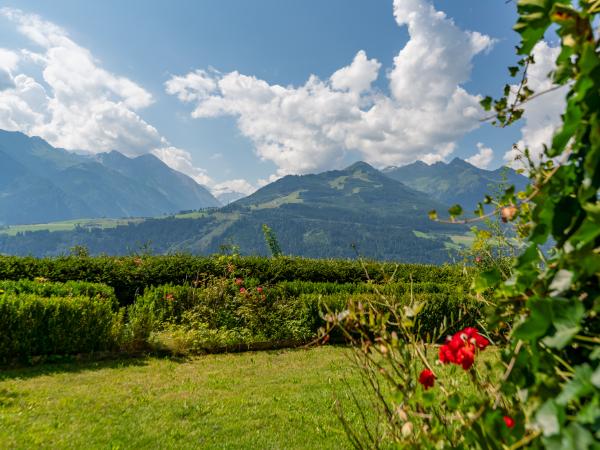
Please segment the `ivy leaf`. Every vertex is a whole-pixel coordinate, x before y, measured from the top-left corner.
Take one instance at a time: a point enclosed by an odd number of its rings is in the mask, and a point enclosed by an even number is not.
[[[511,77],[515,77],[518,73],[519,71],[519,67],[517,66],[512,66],[507,68]]]

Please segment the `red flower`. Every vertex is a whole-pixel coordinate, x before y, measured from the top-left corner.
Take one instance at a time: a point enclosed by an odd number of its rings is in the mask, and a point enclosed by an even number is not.
[[[508,416],[504,416],[503,419],[505,423],[508,428],[513,428],[515,424],[515,423],[514,419]]]
[[[469,370],[472,366],[474,362],[475,355],[472,347],[467,346],[462,348],[458,351],[456,357],[456,363],[461,365],[464,370]]]
[[[432,371],[428,369],[423,369],[419,376],[419,382],[424,388],[426,390],[434,386],[435,378],[436,378]]]
[[[439,353],[439,360],[443,363],[451,363],[461,365],[464,370],[469,370],[474,363],[476,351],[485,349],[489,345],[489,341],[484,337],[480,335],[476,328],[468,327],[447,338],[446,344],[440,346]]]
[[[476,263],[480,263],[482,260],[483,259],[479,256],[478,255],[475,259],[475,260]]]
[[[470,327],[463,329],[463,333],[465,333],[470,343],[476,345],[479,349],[483,349],[489,345],[489,341],[484,337],[480,335],[477,329]]]
[[[167,299],[165,300],[172,300],[170,301],[174,300],[174,298],[173,294],[169,293],[168,293],[165,298]]]
[[[235,284],[239,286],[243,284],[243,279],[240,278],[236,278],[235,283]]]
[[[242,294],[246,294],[246,292],[247,292],[245,288],[241,287],[243,288],[240,288],[240,293]]]
[[[263,288],[261,287],[257,287],[257,291],[258,293],[262,293],[263,292]]]
[[[440,345],[439,354],[439,360],[443,363],[445,364],[450,363],[456,363],[456,358],[454,353],[450,347],[446,344],[441,346]]]

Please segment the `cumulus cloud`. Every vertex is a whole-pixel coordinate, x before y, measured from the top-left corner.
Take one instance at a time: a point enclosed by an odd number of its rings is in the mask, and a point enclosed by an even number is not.
[[[487,169],[492,161],[493,159],[494,153],[492,149],[485,146],[482,142],[477,143],[478,153],[466,159],[467,162],[473,165],[482,169]]]
[[[158,131],[139,116],[138,111],[152,104],[153,99],[150,93],[130,79],[113,74],[102,68],[90,51],[74,42],[62,28],[35,15],[26,14],[17,9],[1,8],[0,14],[16,24],[17,29],[35,45],[34,49],[24,49],[17,53],[11,50],[0,49],[0,77],[5,73],[9,83],[3,83],[0,78],[0,128],[40,136],[55,146],[98,153],[116,149],[129,156],[153,153],[171,167],[189,175],[199,183],[209,185],[214,183],[205,171],[193,165],[191,156],[187,151],[173,147]],[[41,66],[43,81],[24,73],[16,73],[21,59]]]
[[[512,165],[521,167],[515,160],[524,148],[528,148],[533,159],[538,161],[542,158],[544,146],[550,144],[554,133],[561,122],[560,116],[565,107],[568,87],[565,86],[554,91],[549,92],[538,97],[523,105],[524,112],[523,117],[524,124],[521,130],[521,139],[517,142],[516,147],[506,152],[503,160]],[[555,69],[555,61],[560,51],[560,47],[553,47],[541,40],[534,48],[533,52],[535,63],[529,66],[528,73],[528,86],[536,92],[543,92],[554,86],[549,74]]]
[[[478,119],[481,115],[478,96],[469,93],[460,85],[468,80],[474,55],[491,49],[494,42],[489,36],[459,29],[453,21],[426,0],[395,0],[394,15],[399,25],[408,27],[410,39],[395,58],[388,74],[390,96],[376,89],[372,85],[379,75],[381,63],[360,50],[349,65],[341,68],[324,80],[312,75],[302,86],[280,86],[236,71],[222,74],[214,70],[198,70],[183,76],[174,76],[166,84],[166,91],[183,101],[193,103],[192,117],[199,118],[222,116],[235,116],[241,133],[252,141],[258,157],[274,162],[278,168],[276,177],[291,173],[305,173],[339,167],[348,151],[356,152],[368,162],[380,166],[405,164],[420,159],[430,163],[444,159],[453,151],[457,140],[478,126]]]
[[[251,184],[246,180],[242,179],[233,179],[220,183],[216,184],[212,186],[212,191],[215,196],[219,197],[225,194],[237,193],[247,195],[249,195],[256,191],[256,187]]]

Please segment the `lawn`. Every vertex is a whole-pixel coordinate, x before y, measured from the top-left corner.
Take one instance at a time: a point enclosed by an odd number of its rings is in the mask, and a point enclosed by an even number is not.
[[[0,371],[0,448],[9,448],[304,448],[308,449],[347,448],[349,444],[333,409],[334,391],[344,397],[344,379],[356,387],[359,383],[356,373],[348,370],[350,363],[346,357],[347,349],[329,346],[320,348],[201,356],[187,359],[155,358],[130,359],[89,363],[66,363]]]

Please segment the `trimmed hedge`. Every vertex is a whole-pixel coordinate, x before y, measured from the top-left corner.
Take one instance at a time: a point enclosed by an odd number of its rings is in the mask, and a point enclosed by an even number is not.
[[[310,259],[291,257],[268,258],[262,257],[204,257],[182,254],[169,256],[89,257],[68,256],[55,258],[0,256],[0,279],[15,280],[43,277],[53,281],[65,281],[76,280],[107,284],[113,287],[121,305],[132,304],[137,294],[141,295],[146,287],[168,284],[179,285],[188,284],[201,277],[227,275],[227,264],[233,264],[236,276],[257,278],[261,284],[272,284],[282,281],[302,281],[344,283],[359,283],[367,281],[364,267],[359,261]],[[378,284],[396,281],[422,283],[460,284],[466,282],[461,267],[447,265],[443,266],[365,262],[369,278]]]
[[[118,323],[119,315],[113,312],[111,301],[80,296],[68,297],[43,297],[33,294],[23,294],[5,293],[0,296],[0,359],[5,362],[15,358],[26,358],[32,356],[73,354],[109,350],[115,347],[115,327]]]
[[[44,279],[28,280],[24,279],[15,281],[9,280],[0,280],[0,294],[7,293],[18,295],[25,294],[34,294],[43,297],[88,297],[107,302],[116,310],[118,307],[118,302],[113,288],[103,284],[78,281],[68,281],[64,283],[58,282],[50,282]]]

